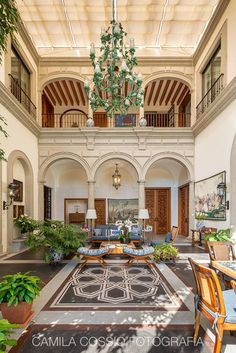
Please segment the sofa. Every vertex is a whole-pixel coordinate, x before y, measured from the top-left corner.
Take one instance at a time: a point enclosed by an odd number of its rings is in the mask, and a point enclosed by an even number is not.
[[[116,225],[112,224],[107,224],[105,225],[96,225],[96,226],[93,230],[92,237],[91,241],[94,243],[100,243],[104,241],[114,241],[119,240],[119,236],[123,233],[119,230],[120,227]],[[141,240],[142,236],[142,232],[139,226],[137,225],[133,225],[131,226],[130,235],[130,240],[134,242],[135,243],[139,243]]]

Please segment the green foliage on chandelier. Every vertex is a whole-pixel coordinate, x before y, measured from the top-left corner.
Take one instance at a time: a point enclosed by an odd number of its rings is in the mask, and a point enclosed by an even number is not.
[[[89,99],[92,110],[95,111],[100,108],[102,108],[111,116],[115,113],[120,113],[125,114],[130,107],[138,107],[143,106],[143,97],[142,80],[141,76],[133,72],[133,68],[137,63],[137,59],[135,55],[135,50],[134,46],[127,48],[124,43],[124,38],[127,34],[120,23],[112,21],[110,27],[101,34],[101,40],[100,57],[96,60],[95,52],[93,46],[91,46],[90,57],[94,70],[93,82],[94,84],[94,88],[91,92],[88,83],[85,84],[85,89]]]

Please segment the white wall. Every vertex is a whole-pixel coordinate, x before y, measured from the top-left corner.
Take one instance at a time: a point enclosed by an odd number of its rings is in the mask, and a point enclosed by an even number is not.
[[[13,166],[13,179],[20,181],[23,183],[23,200],[22,202],[16,201],[13,202],[13,206],[16,205],[25,205],[25,195],[26,191],[25,178],[25,172],[23,167],[20,161],[18,160],[16,160]],[[13,239],[15,239],[19,237],[20,233],[20,229],[14,226],[13,231]]]
[[[197,181],[211,176],[225,170],[226,172],[226,180],[228,192],[230,187],[230,158],[233,141],[236,131],[236,121],[235,117],[236,105],[236,101],[235,101],[223,112],[205,129],[196,137],[195,142],[195,180]],[[213,226],[219,228],[224,228],[230,226],[230,212],[227,211],[227,221],[211,221],[205,222],[206,226]],[[229,193],[227,193],[227,200],[231,199]],[[230,200],[230,202],[236,202],[236,200]]]
[[[23,125],[10,113],[0,104],[0,111],[2,115],[6,118],[7,124],[6,129],[9,135],[8,138],[1,138],[1,146],[5,152],[7,158],[12,151],[18,150],[23,152],[29,159],[33,169],[34,185],[34,218],[38,218],[38,141],[36,136],[32,133]],[[3,200],[7,200],[7,162],[2,162],[2,194]],[[4,250],[6,250],[7,238],[7,212],[6,210],[2,212],[2,226],[3,244]],[[25,187],[27,188],[27,184]]]

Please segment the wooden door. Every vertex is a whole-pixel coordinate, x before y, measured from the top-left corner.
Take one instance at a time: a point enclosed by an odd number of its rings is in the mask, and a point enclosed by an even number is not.
[[[157,234],[162,234],[167,233],[170,229],[170,188],[146,188],[145,191],[146,208],[148,209],[150,218],[148,222],[153,228],[153,232]]]
[[[179,187],[179,233],[182,235],[188,236],[189,234],[189,184]]]
[[[95,225],[101,225],[106,224],[106,200],[104,199],[95,199],[95,206],[97,217],[97,219],[95,221]]]
[[[42,97],[42,127],[54,127],[54,108],[53,106],[45,94],[43,94]]]
[[[94,122],[94,126],[97,127],[108,127],[108,122],[107,113],[102,113],[104,112],[98,113],[100,112],[95,112],[93,115]]]

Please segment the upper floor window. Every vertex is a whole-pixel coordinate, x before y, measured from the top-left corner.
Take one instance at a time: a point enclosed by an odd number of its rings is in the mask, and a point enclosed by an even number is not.
[[[11,74],[17,83],[27,96],[30,96],[30,73],[23,61],[14,48],[12,48],[11,53]]]
[[[202,74],[203,81],[203,97],[208,92],[220,76],[221,74],[221,45],[219,45],[219,46],[216,50],[211,58]]]

